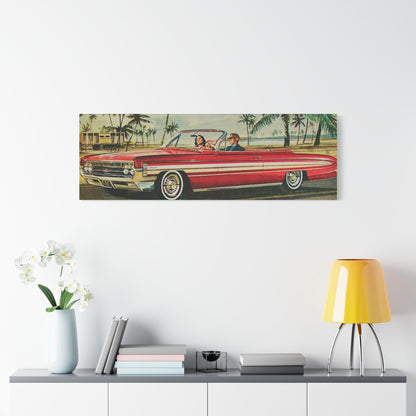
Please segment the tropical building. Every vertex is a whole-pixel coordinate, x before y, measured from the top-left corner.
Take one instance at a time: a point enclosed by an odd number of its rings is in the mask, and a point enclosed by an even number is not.
[[[109,132],[93,132],[89,131],[87,132],[80,132],[80,148],[83,150],[99,150],[113,147],[118,144],[123,145],[126,140],[125,134],[122,132],[119,138],[119,133]]]

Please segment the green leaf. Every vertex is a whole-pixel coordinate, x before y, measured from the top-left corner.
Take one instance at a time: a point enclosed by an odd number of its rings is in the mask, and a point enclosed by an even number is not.
[[[39,289],[42,291],[51,304],[53,306],[57,306],[57,304],[53,294],[50,289],[43,285],[39,284],[38,285]]]
[[[71,308],[74,304],[80,300],[81,299],[78,299],[74,301],[69,304],[66,308],[67,309],[71,309]]]
[[[66,289],[62,291],[60,299],[60,303],[59,305],[61,309],[66,309],[66,307],[69,302],[72,298],[74,294],[69,292]]]
[[[56,310],[56,309],[60,307],[57,306],[52,306],[54,307],[50,307],[46,308],[47,313],[48,312],[52,312]]]

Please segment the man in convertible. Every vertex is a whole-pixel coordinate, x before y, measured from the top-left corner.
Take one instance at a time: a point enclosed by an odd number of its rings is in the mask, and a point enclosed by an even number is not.
[[[245,151],[245,148],[239,145],[240,136],[236,133],[230,133],[230,135],[228,139],[231,145],[226,147],[226,151]]]

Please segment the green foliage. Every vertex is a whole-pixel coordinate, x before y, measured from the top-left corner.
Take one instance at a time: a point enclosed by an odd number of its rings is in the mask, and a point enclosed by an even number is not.
[[[321,126],[321,128],[328,132],[330,134],[335,138],[337,137],[337,115],[335,114],[305,114],[306,117],[310,120],[314,122],[318,122]]]
[[[73,299],[74,293],[68,292],[65,288],[61,293],[59,303],[59,305],[57,305],[55,298],[53,294],[49,288],[43,285],[38,284],[39,289],[42,291],[52,305],[51,307],[46,308],[46,312],[52,312],[56,310],[61,310],[70,309],[74,304],[80,300],[80,299],[75,300],[71,302],[72,297]]]
[[[53,294],[50,289],[43,285],[39,284],[38,285],[39,289],[42,291],[50,303],[51,303],[52,307],[56,307],[57,305],[55,298]]]
[[[166,132],[172,136],[179,129],[179,125],[177,123],[173,122],[166,127]]]
[[[61,293],[59,305],[59,309],[69,309],[68,306],[68,304],[72,298],[74,294],[69,292],[65,289],[61,292]]]
[[[81,299],[77,299],[73,301],[69,304],[68,305],[66,309],[71,309],[71,308],[74,304],[80,300]]]
[[[280,116],[280,114],[263,114],[260,120],[255,123],[252,129],[251,133],[255,133],[262,129],[263,128],[270,125],[273,121],[277,120]]]

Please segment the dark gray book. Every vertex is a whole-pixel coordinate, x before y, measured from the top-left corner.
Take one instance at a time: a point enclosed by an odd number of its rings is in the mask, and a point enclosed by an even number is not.
[[[283,375],[304,375],[304,366],[241,366],[240,371],[241,375]]]
[[[305,358],[302,354],[296,353],[246,353],[244,354],[240,354],[240,364],[243,366],[298,366],[305,365]]]
[[[136,344],[127,344],[125,345],[121,345],[118,352],[119,355],[186,355],[186,344],[162,344],[158,345]]]
[[[106,363],[104,369],[104,374],[110,374],[113,372],[113,368],[115,363],[116,356],[124,334],[125,329],[129,318],[122,318],[118,322],[116,330],[110,349]]]
[[[104,342],[95,371],[98,374],[102,374],[105,366],[114,337],[118,323],[118,319],[114,316]]]

